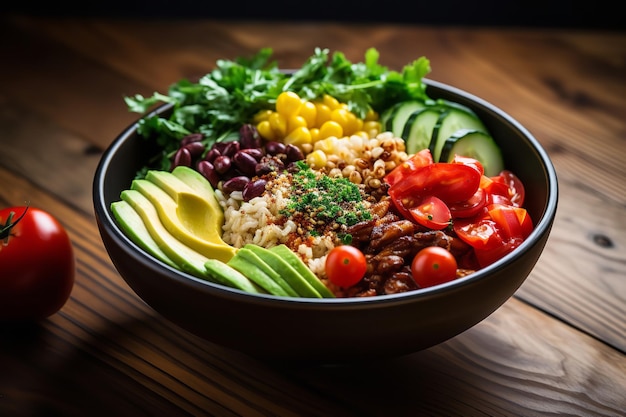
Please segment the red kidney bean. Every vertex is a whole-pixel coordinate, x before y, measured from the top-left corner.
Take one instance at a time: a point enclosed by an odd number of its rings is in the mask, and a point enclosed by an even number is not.
[[[240,136],[240,140],[241,148],[244,149],[261,148],[261,138],[255,125],[249,124],[243,124],[239,132]]]
[[[194,142],[198,142],[202,140],[204,136],[200,133],[194,133],[184,136],[181,140],[181,146],[185,146],[186,145]]]
[[[239,152],[243,152],[248,154],[252,156],[256,161],[259,161],[263,156],[263,151],[259,148],[244,148],[239,151]]]
[[[233,160],[236,167],[244,174],[250,176],[254,175],[255,171],[255,167],[257,163],[257,161],[254,157],[247,153],[240,151],[234,154]]]
[[[246,185],[250,182],[250,178],[246,176],[236,176],[222,183],[222,190],[226,193],[231,193],[234,191],[242,191]]]
[[[228,141],[230,142],[226,142],[226,144],[223,150],[224,151],[221,151],[222,155],[224,155],[232,158],[235,154],[235,153],[239,151],[240,147],[240,145],[238,141]]]
[[[273,155],[284,154],[285,152],[286,147],[284,143],[275,141],[270,141],[265,144],[265,146],[266,152],[271,155]]]
[[[248,201],[254,198],[262,195],[265,190],[266,183],[268,182],[264,179],[256,179],[256,180],[248,182],[244,187],[242,191],[242,196],[244,201]]]
[[[197,166],[197,170],[207,179],[214,188],[217,188],[220,180],[220,178],[212,163],[203,159],[202,161],[198,162]]]
[[[213,163],[216,158],[217,157],[221,155],[220,151],[217,148],[213,147],[207,152],[204,158],[206,161]]]
[[[200,142],[196,141],[195,141],[184,145],[183,148],[185,148],[189,150],[191,155],[193,159],[200,157],[205,150],[206,149],[205,145]]]
[[[304,156],[301,150],[296,146],[292,144],[287,144],[285,148],[285,152],[287,160],[287,162],[293,162],[297,161],[305,159],[304,158]]]
[[[192,163],[192,158],[191,154],[189,150],[185,148],[179,148],[176,152],[174,156],[171,168],[172,169],[178,166],[185,166],[190,167]]]
[[[220,155],[214,159],[213,164],[218,174],[223,174],[230,170],[231,166],[232,166],[232,162],[230,157],[225,155]]]

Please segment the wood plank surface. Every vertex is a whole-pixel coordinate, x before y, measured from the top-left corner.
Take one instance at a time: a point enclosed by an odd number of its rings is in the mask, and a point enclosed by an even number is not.
[[[218,21],[203,19],[77,19],[10,16],[0,22],[0,208],[25,202],[45,207],[68,227],[77,255],[77,280],[71,298],[59,313],[32,328],[0,328],[0,416],[158,415],[281,416],[550,415],[621,416],[626,408],[626,121],[626,32],[443,27],[359,23]],[[194,79],[213,69],[215,60],[251,54],[266,46],[272,47],[282,68],[299,67],[317,46],[343,51],[349,59],[360,60],[368,47],[377,47],[383,63],[395,69],[422,55],[430,59],[433,70],[429,78],[462,88],[500,107],[529,129],[549,152],[559,176],[560,194],[558,215],[543,256],[515,296],[479,325],[441,345],[404,357],[357,367],[313,367],[300,364],[264,363],[199,339],[163,320],[138,298],[115,271],[98,236],[91,199],[93,173],[103,149],[138,116],[128,113],[122,96],[166,91],[170,84],[182,78]]]

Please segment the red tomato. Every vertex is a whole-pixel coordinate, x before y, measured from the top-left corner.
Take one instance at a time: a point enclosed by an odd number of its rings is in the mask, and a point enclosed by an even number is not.
[[[327,256],[325,264],[326,272],[328,279],[334,284],[340,287],[345,288],[353,286],[361,280],[365,274],[367,267],[366,259],[363,253],[356,247],[349,245],[341,245],[332,249]]]
[[[416,206],[409,209],[409,211],[417,223],[428,228],[436,230],[443,230],[451,224],[451,213],[447,205],[440,199],[433,196],[429,196],[424,199]]]
[[[395,168],[385,176],[384,180],[390,186],[402,180],[420,168],[433,163],[433,159],[429,149],[426,148],[413,155],[406,161]]]
[[[525,209],[513,206],[500,204],[493,204],[488,207],[488,212],[490,216],[497,224],[506,238],[513,238],[526,239],[533,229],[533,222]]]
[[[468,165],[472,166],[479,171],[481,176],[484,174],[484,168],[482,164],[477,160],[473,158],[459,155],[455,155],[451,162],[452,163],[459,163]]]
[[[481,175],[474,167],[466,164],[444,163],[434,163],[423,167],[414,172],[402,180],[397,182],[389,188],[389,194],[395,203],[403,204],[402,200],[407,198],[420,200],[427,196],[434,196],[439,198],[446,203],[452,203],[466,200],[473,196],[480,185]],[[405,208],[410,208],[405,205]]]
[[[72,245],[67,232],[56,218],[41,209],[30,207],[14,207],[0,210],[0,321],[19,321],[43,319],[57,312],[65,304],[69,297],[74,284],[75,262]]]
[[[506,195],[514,206],[519,207],[523,205],[525,198],[525,189],[523,183],[512,171],[504,170],[497,176],[491,178],[496,182],[503,184],[507,187],[507,193]]]
[[[504,240],[501,232],[496,222],[487,217],[483,218],[475,218],[454,220],[453,229],[459,238],[470,245],[476,250],[488,250],[493,249],[503,244]]]
[[[478,188],[475,194],[467,200],[455,203],[449,204],[449,208],[451,215],[454,219],[461,218],[466,218],[473,217],[479,214],[481,210],[485,207],[487,202],[486,197],[486,193],[483,188]]]
[[[457,262],[451,252],[439,246],[429,246],[419,251],[414,258],[411,265],[411,270],[413,278],[417,285],[421,288],[429,287],[450,281],[456,279]]]

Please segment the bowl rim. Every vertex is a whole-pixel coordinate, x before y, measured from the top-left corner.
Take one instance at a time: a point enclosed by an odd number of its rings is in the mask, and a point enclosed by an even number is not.
[[[285,297],[268,294],[254,294],[208,281],[167,265],[145,251],[124,234],[113,217],[110,208],[105,205],[104,192],[104,176],[116,152],[130,136],[135,135],[139,120],[145,117],[163,113],[172,108],[172,103],[162,104],[149,113],[138,118],[124,129],[109,145],[103,153],[94,173],[92,196],[98,227],[106,230],[110,238],[129,251],[134,260],[152,269],[158,268],[168,273],[169,277],[186,286],[191,286],[200,291],[212,293],[223,298],[256,302],[288,305],[296,303],[313,307],[322,304],[332,303],[347,308],[366,305],[370,306],[413,302],[417,299],[435,297],[442,293],[461,288],[483,279],[494,272],[502,269],[511,261],[521,257],[532,248],[543,235],[549,233],[557,210],[559,189],[556,172],[549,155],[532,133],[510,115],[495,105],[471,93],[448,84],[424,78],[427,88],[431,86],[455,95],[462,97],[476,107],[481,107],[497,116],[516,130],[526,139],[538,156],[547,178],[547,200],[541,217],[535,225],[531,233],[520,246],[494,263],[471,274],[442,284],[401,293],[366,297],[327,298]]]

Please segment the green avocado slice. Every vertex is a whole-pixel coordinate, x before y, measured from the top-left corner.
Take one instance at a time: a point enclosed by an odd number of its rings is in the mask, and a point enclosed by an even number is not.
[[[309,284],[309,282],[291,265],[276,253],[268,249],[252,244],[246,244],[243,249],[248,249],[254,253],[271,268],[277,273],[297,292],[298,296],[313,298],[322,298],[319,292]]]
[[[267,293],[265,291],[240,272],[239,271],[223,262],[216,259],[208,259],[205,263],[208,276],[210,276],[214,282],[216,282],[251,293]]]
[[[111,203],[111,210],[120,227],[124,230],[127,236],[136,244],[153,256],[173,268],[179,268],[176,264],[161,248],[152,237],[140,215],[135,210],[127,201],[122,200]]]
[[[299,295],[282,276],[253,251],[248,248],[244,246],[244,247],[239,249],[238,255],[246,260],[251,263],[255,265],[261,270],[284,290],[289,296],[294,297],[298,297]]]
[[[323,298],[334,298],[334,295],[324,284],[308,267],[302,260],[301,258],[292,251],[284,244],[280,244],[269,249],[277,254],[299,272],[310,285],[318,291]]]
[[[291,295],[262,270],[259,265],[254,263],[240,255],[241,248],[226,264],[238,271],[270,294],[280,296],[288,297]]]

